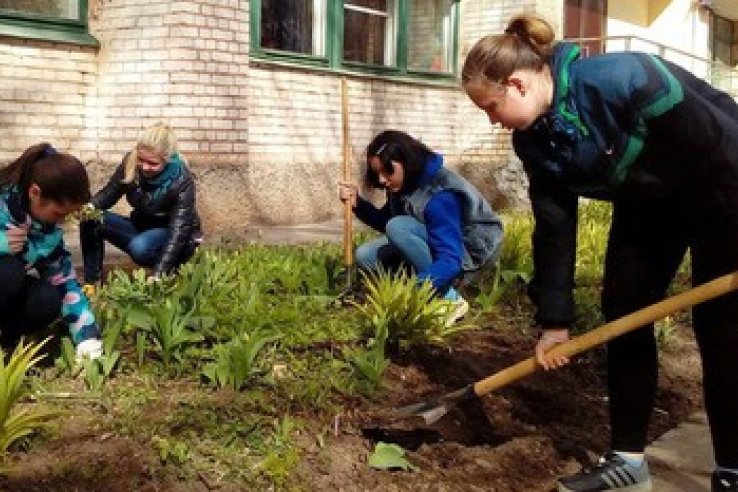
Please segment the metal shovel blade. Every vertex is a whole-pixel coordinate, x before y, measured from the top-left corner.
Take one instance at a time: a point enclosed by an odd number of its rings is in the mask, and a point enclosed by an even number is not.
[[[461,402],[472,398],[476,396],[473,386],[469,385],[461,389],[427,401],[413,404],[396,409],[390,416],[391,421],[418,417],[423,419],[426,425],[431,425],[447,414],[456,405]]]

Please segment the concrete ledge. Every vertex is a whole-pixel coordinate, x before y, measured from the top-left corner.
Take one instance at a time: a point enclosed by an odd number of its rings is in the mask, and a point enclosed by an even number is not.
[[[710,475],[715,467],[710,434],[706,416],[703,412],[694,415],[674,429],[668,432],[655,441],[645,451],[654,480],[654,492],[708,492],[710,488]]]

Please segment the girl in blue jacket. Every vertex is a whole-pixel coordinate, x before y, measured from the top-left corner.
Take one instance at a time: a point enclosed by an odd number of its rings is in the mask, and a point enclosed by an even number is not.
[[[738,106],[733,99],[682,68],[646,53],[611,53],[580,59],[577,46],[554,42],[553,29],[543,20],[533,16],[514,17],[503,34],[480,39],[467,56],[461,77],[467,95],[493,122],[513,131],[513,145],[526,170],[534,216],[534,276],[529,289],[543,331],[535,350],[537,361],[546,369],[558,368],[568,360],[547,356],[549,349],[569,339],[568,328],[574,317],[573,295],[578,200],[579,196],[612,201],[614,210],[606,258],[602,298],[603,314],[610,321],[663,299],[686,252],[690,249],[693,283],[698,285],[738,269]],[[594,468],[559,480],[559,491],[651,490],[650,475],[643,455],[658,382],[657,346],[652,323],[607,343],[609,397],[612,448]],[[694,307],[694,329],[703,363],[705,407],[709,418],[717,467],[712,476],[712,491],[738,489],[738,292]]]
[[[84,166],[71,155],[57,152],[48,143],[31,146],[16,160],[0,171],[0,329],[3,345],[14,345],[23,335],[44,329],[60,316],[68,326],[79,357],[96,358],[103,354],[99,330],[86,298],[77,282],[70,253],[64,246],[63,232],[59,224],[70,214],[78,210],[90,197],[89,180]]]
[[[456,303],[447,322],[452,323],[466,313],[468,305],[454,287],[454,282],[465,274],[478,270],[494,259],[502,239],[502,224],[487,202],[473,186],[457,174],[443,166],[443,158],[425,145],[404,132],[389,130],[378,134],[367,147],[365,181],[370,187],[387,190],[387,202],[380,208],[358,195],[356,185],[341,182],[340,198],[351,202],[355,215],[363,222],[384,235],[358,247],[355,255],[357,264],[361,269],[370,270],[381,265],[391,270],[405,265],[410,267],[420,282],[430,281],[438,295]]]

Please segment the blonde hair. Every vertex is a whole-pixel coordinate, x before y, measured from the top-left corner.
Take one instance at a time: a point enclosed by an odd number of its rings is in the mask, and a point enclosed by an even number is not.
[[[167,162],[170,157],[178,152],[176,139],[170,126],[162,122],[158,122],[152,126],[145,129],[140,135],[133,150],[129,153],[124,162],[124,172],[123,183],[131,183],[135,179],[138,162],[138,149],[143,148],[150,149],[161,156]]]
[[[487,84],[504,85],[508,78],[517,70],[527,70],[540,71],[548,62],[553,49],[555,34],[550,24],[538,16],[523,14],[510,20],[503,34],[486,36],[477,41],[465,58],[461,77],[463,86],[480,83]]]

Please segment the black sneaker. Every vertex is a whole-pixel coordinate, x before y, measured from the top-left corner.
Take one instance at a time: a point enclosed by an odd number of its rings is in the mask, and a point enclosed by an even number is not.
[[[738,491],[738,474],[724,471],[714,471],[712,474],[712,486],[711,488],[712,492],[731,491]]]
[[[574,475],[560,479],[558,485],[558,492],[590,492],[616,490],[623,492],[650,492],[652,487],[648,465],[644,459],[642,466],[636,467],[629,464],[622,458],[613,452],[607,452],[592,469],[585,469]]]

